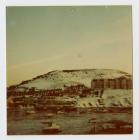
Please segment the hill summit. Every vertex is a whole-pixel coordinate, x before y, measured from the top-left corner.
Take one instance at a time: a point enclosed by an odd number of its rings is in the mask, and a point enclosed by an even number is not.
[[[53,89],[57,89],[62,88],[62,90],[65,86],[69,86],[82,84],[88,87],[91,87],[91,81],[92,79],[101,78],[109,78],[111,79],[121,77],[131,78],[131,76],[130,74],[119,70],[109,69],[81,69],[79,70],[60,70],[52,71],[42,75],[40,75],[31,79],[26,81],[22,81],[20,84],[13,86],[16,91],[23,91],[32,88],[32,87],[36,89],[34,90],[42,90]]]

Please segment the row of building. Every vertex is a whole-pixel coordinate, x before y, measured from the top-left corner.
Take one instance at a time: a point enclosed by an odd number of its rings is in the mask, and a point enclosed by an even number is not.
[[[120,77],[119,78],[107,79],[102,78],[94,79],[91,81],[91,88],[94,89],[109,89],[107,88],[114,89],[132,89],[132,78]]]
[[[8,91],[8,96],[12,95],[19,96],[29,95],[42,96],[56,96],[71,95],[76,95],[83,94],[87,92],[89,88],[88,88],[82,84],[78,84],[80,85],[65,86],[64,85],[64,89],[58,89],[42,90],[37,91],[35,90],[36,89],[22,92],[12,90]]]

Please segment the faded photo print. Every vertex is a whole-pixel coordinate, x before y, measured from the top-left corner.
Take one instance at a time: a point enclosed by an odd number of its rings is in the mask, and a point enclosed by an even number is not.
[[[128,5],[116,6],[108,6],[103,6],[6,6],[6,40],[7,74],[7,135],[74,135],[127,134],[133,134],[133,111],[132,56],[132,6]]]

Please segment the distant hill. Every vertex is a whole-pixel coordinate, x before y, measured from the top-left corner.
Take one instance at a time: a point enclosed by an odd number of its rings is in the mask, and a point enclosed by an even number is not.
[[[91,87],[91,80],[97,78],[117,78],[122,76],[129,78],[131,77],[131,75],[125,72],[119,70],[109,69],[82,69],[80,70],[60,70],[52,71],[42,75],[40,75],[29,80],[21,82],[20,84],[9,87],[8,89],[11,89],[17,91],[23,91],[23,93],[26,89],[26,91],[34,87],[36,91],[37,90],[55,89],[62,88],[63,90],[64,86],[69,86],[74,85],[83,84],[88,87]]]

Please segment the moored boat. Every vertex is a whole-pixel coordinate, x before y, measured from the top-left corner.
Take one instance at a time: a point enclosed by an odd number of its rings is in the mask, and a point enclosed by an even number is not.
[[[34,114],[37,113],[33,110],[28,110],[27,109],[26,114]]]
[[[58,134],[60,131],[61,133],[60,126],[55,123],[54,123],[51,121],[47,121],[45,122],[41,122],[46,125],[48,126],[46,126],[42,129],[42,133],[45,134]]]
[[[43,116],[46,118],[50,118],[54,117],[54,114],[52,113],[48,113]]]

